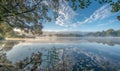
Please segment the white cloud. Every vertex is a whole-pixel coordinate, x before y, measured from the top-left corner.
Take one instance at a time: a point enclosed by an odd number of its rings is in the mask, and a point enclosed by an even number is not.
[[[96,26],[99,27],[100,27],[113,24],[119,20],[116,19],[114,20],[109,20],[105,23],[101,23],[101,22]]]
[[[109,5],[105,5],[103,6],[94,12],[90,17],[91,20],[97,20],[106,18],[110,16],[111,14],[111,7]]]
[[[48,32],[54,32],[52,31],[56,32],[67,31],[69,30],[67,29],[61,29],[63,30],[59,29],[61,30],[55,29],[47,29],[43,30],[43,32],[47,31]]]
[[[106,18],[112,15],[111,11],[111,7],[109,5],[105,5],[101,7],[97,10],[88,18],[83,21],[79,21],[75,24],[72,26],[76,26],[84,24],[91,23],[91,22],[101,20]]]
[[[60,4],[59,11],[59,16],[56,21],[56,25],[57,23],[58,25],[67,27],[67,26],[71,25],[72,21],[72,20],[74,17],[75,16],[78,14],[74,11],[72,9],[67,3],[65,0],[59,0]]]
[[[90,23],[96,21],[104,19],[112,15],[111,10],[111,6],[109,5],[108,4],[101,7],[94,12],[91,16],[87,18],[83,21],[78,21],[74,23],[71,21],[75,19],[74,17],[78,14],[70,8],[68,4],[64,1],[65,2],[61,2],[60,5],[59,14],[60,14],[58,18],[57,19],[56,24],[59,24],[57,25],[68,27],[68,26],[73,27],[80,26],[81,25]]]

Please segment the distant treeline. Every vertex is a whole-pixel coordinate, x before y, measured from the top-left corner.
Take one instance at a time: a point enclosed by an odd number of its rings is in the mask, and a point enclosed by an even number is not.
[[[69,34],[55,34],[55,36],[62,37],[82,37],[84,35],[78,34],[71,33]]]
[[[52,37],[50,36],[63,37],[89,37],[87,36],[100,37],[98,36],[102,37],[111,36],[116,37],[120,37],[120,29],[118,30],[109,29],[105,31],[103,31],[99,32],[101,31],[95,32],[83,33],[85,34],[78,32],[74,32],[64,33],[60,33],[52,34],[52,33],[48,35],[44,35],[44,36],[48,36]]]
[[[108,29],[108,30],[100,32],[91,32],[85,35],[86,36],[97,36],[95,37],[100,36],[109,36],[120,37],[120,29],[118,30]]]

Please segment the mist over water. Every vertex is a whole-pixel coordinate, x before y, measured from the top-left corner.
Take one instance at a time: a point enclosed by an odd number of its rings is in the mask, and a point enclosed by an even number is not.
[[[66,64],[72,63],[71,64],[70,66],[67,66],[72,68],[72,71],[77,71],[77,69],[79,69],[78,71],[80,71],[86,69],[92,70],[93,68],[96,71],[101,71],[103,68],[103,66],[107,66],[105,68],[108,70],[113,68],[117,68],[115,69],[120,70],[120,38],[115,37],[117,38],[106,37],[102,38],[103,37],[98,37],[96,38],[92,37],[86,38],[88,37],[80,38],[76,37],[70,38],[61,37],[56,39],[56,42],[52,42],[51,44],[50,40],[48,44],[48,42],[41,43],[37,42],[38,43],[32,42],[20,42],[12,46],[12,44],[10,44],[8,45],[12,48],[2,47],[6,45],[5,42],[1,42],[1,47],[0,54],[3,55],[1,54],[5,53],[6,59],[11,62],[12,62],[13,65],[18,62],[24,60],[27,56],[28,58],[34,53],[38,53],[38,52],[42,53],[42,62],[40,66],[43,70],[46,67],[48,63],[44,60],[48,57],[45,56],[47,55],[49,51],[55,50],[58,54],[57,55],[59,59],[58,64],[58,65],[63,61],[65,60]],[[14,42],[15,41],[11,42],[14,43]]]

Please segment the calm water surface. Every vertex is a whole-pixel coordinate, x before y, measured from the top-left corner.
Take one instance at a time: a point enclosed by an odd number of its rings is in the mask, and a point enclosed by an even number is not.
[[[89,71],[87,70],[99,71],[103,70],[103,69],[107,71],[119,71],[120,69],[120,45],[118,44],[120,41],[115,39],[116,40],[110,39],[94,39],[90,39],[86,41],[85,41],[86,39],[83,40],[79,39],[74,39],[74,41],[70,40],[70,42],[66,43],[67,42],[58,43],[60,42],[54,43],[42,43],[36,42],[38,43],[31,42],[27,42],[13,43],[14,41],[9,43],[5,42],[1,42],[0,45],[1,43],[0,53],[1,57],[0,62],[3,63],[8,63],[6,62],[13,64],[11,65],[15,65],[16,63],[21,61],[27,58],[30,58],[32,54],[42,53],[42,58],[41,56],[42,61],[39,67],[39,69],[45,69],[47,67],[49,68],[55,65],[56,63],[56,66],[59,65],[58,68],[62,68],[61,64],[66,66],[66,69],[71,69],[71,71],[80,71],[84,70]],[[76,40],[78,42],[73,42]],[[27,65],[24,69],[28,67]],[[30,64],[29,66],[31,66]],[[81,41],[78,41],[79,40]]]

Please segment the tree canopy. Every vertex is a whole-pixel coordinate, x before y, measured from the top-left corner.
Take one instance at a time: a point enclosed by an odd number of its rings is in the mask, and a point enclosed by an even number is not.
[[[52,4],[47,4],[49,0],[46,1],[42,0],[1,0],[0,3],[0,24],[6,24],[13,28],[20,28],[24,30],[25,29],[29,29],[33,32],[35,33],[37,30],[37,32],[42,30],[43,27],[42,24],[43,21],[51,21],[51,19],[48,15],[49,10],[53,10],[55,13],[57,10],[58,4],[57,0],[52,0],[51,3]]]
[[[76,9],[81,8],[82,9],[87,8],[91,5],[93,0],[66,0],[67,1],[71,3],[71,7],[75,10],[78,10]],[[100,5],[101,4],[107,3],[110,4],[112,8],[111,12],[116,12],[120,11],[120,0],[115,1],[113,0],[95,0],[93,1],[97,1]],[[117,19],[120,20],[120,16],[117,16]],[[76,3],[77,2],[79,3]]]
[[[27,29],[31,30],[32,33],[39,33],[41,34],[43,26],[42,27],[42,23],[48,21],[49,23],[52,19],[56,19],[57,18],[59,14],[58,15],[59,5],[59,0],[0,0],[0,24],[7,25],[11,27],[12,28],[21,28],[22,30]],[[92,0],[66,0],[67,2],[72,3],[71,6],[73,9],[74,10],[78,9],[79,8],[83,9],[88,7],[92,2]],[[112,7],[112,12],[116,12],[120,11],[120,0],[118,0],[115,2],[111,0],[94,0],[96,1],[100,3],[100,4],[105,3],[109,3]],[[50,10],[53,13],[54,17],[55,18],[51,18],[49,15]],[[116,17],[120,20],[120,16]]]

